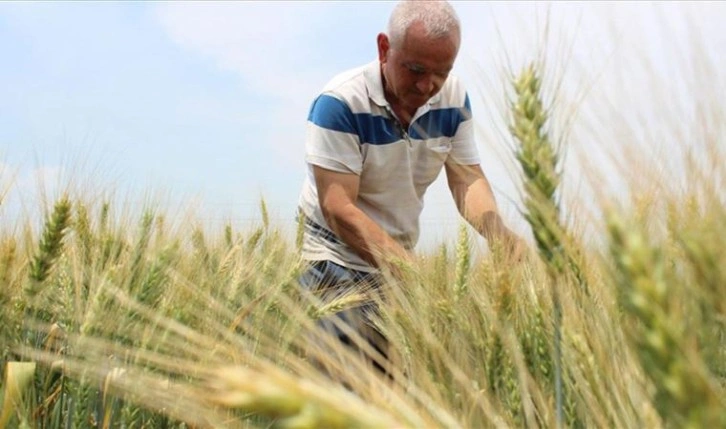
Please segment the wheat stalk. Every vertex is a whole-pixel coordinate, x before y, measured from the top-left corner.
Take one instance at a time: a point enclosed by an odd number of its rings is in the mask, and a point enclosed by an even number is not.
[[[558,279],[565,271],[565,257],[561,239],[562,229],[559,224],[559,207],[554,194],[561,180],[558,171],[559,157],[544,128],[548,115],[543,106],[540,94],[541,82],[534,65],[530,64],[513,83],[516,99],[512,108],[513,120],[510,131],[519,143],[515,155],[524,173],[525,201],[525,217],[532,229],[540,256],[545,263],[550,276],[555,316],[555,386],[557,421],[557,426],[562,428],[562,403],[561,334],[562,313],[559,295]]]

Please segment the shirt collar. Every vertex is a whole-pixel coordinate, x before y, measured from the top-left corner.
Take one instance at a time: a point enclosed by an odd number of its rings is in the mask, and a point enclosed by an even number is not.
[[[365,77],[367,90],[369,98],[379,106],[382,107],[390,106],[389,102],[387,101],[385,97],[379,61],[378,60],[374,60],[366,66],[364,73]],[[441,98],[441,94],[440,92],[427,101],[428,106],[439,102]]]

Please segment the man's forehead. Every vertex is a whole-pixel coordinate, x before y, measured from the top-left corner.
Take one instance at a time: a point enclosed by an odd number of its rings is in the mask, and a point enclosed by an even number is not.
[[[450,71],[453,67],[456,56],[456,52],[444,54],[439,50],[428,50],[420,48],[414,49],[404,49],[399,49],[399,57],[400,61],[410,67],[414,67],[437,71]]]

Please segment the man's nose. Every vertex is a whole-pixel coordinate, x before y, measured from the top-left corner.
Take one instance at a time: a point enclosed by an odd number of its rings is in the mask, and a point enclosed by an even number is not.
[[[420,93],[425,95],[429,94],[433,91],[434,87],[434,82],[431,76],[423,77],[416,82],[416,87]]]

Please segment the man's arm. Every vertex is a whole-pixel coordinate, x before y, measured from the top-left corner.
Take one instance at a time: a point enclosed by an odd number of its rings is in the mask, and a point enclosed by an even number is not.
[[[487,240],[490,245],[496,241],[500,242],[509,253],[516,258],[521,257],[524,245],[521,239],[505,226],[499,214],[491,187],[479,164],[473,165],[464,165],[449,162],[445,164],[448,185],[456,204],[458,210],[464,219]]]
[[[341,173],[314,166],[313,169],[317,187],[319,201],[322,212],[330,228],[364,260],[375,267],[380,267],[393,259],[409,260],[410,256],[407,251],[388,234],[375,222],[355,205],[359,190],[360,179],[358,175],[350,173]],[[389,267],[395,271],[395,267]]]

